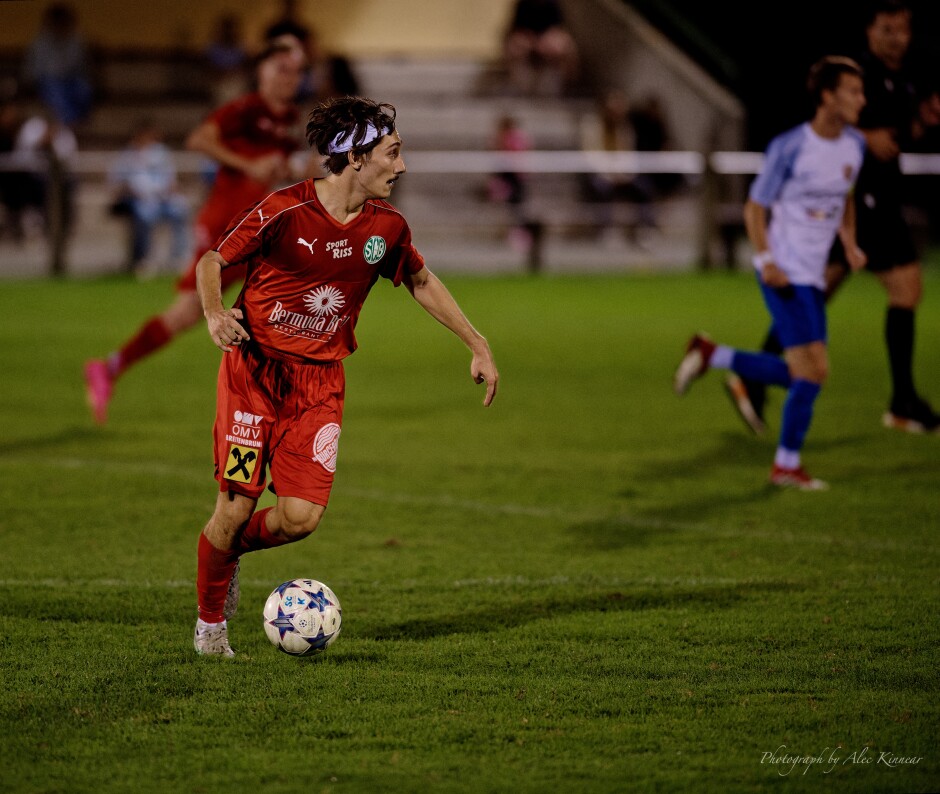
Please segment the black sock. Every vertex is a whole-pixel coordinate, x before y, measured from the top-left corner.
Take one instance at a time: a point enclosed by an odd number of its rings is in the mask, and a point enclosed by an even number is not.
[[[902,409],[916,398],[913,375],[914,324],[915,314],[912,309],[893,307],[889,307],[886,314],[885,333],[893,390],[891,405],[893,409]]]

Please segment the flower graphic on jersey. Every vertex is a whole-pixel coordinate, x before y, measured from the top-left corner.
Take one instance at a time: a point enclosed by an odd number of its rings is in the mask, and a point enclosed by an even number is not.
[[[305,295],[303,299],[309,311],[318,316],[336,315],[346,302],[345,298],[341,291],[329,285],[324,285]]]

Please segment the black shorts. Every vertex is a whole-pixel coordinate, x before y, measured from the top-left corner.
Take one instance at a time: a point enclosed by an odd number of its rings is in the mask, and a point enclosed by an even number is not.
[[[867,256],[866,269],[873,273],[882,272],[917,261],[919,257],[908,224],[904,218],[901,207],[895,202],[879,202],[870,194],[863,194],[856,202],[857,243]],[[837,237],[829,257],[830,263],[847,266],[843,249],[840,241]]]

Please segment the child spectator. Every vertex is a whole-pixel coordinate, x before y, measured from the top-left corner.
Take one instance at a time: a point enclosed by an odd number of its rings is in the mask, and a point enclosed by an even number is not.
[[[161,222],[169,223],[172,235],[170,257],[174,266],[188,252],[187,227],[189,208],[185,198],[178,192],[176,172],[170,151],[161,141],[160,131],[151,120],[146,119],[139,122],[125,150],[119,154],[109,173],[109,180],[115,191],[116,203],[111,207],[114,214],[126,213],[130,217],[133,227],[133,238],[130,268],[136,271],[150,253],[153,228]]]

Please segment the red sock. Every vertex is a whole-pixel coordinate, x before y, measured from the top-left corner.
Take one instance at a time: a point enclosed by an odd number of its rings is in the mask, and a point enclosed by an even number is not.
[[[198,549],[197,590],[199,617],[206,622],[217,623],[224,620],[223,611],[229,584],[239,556],[238,551],[222,551],[213,546],[204,533],[200,533]]]
[[[168,343],[173,335],[160,316],[156,316],[149,319],[127,343],[120,349],[111,375],[115,378],[119,376],[137,361],[151,354]]]
[[[284,545],[292,541],[274,536],[266,529],[265,518],[272,508],[265,508],[254,513],[247,526],[243,532],[238,547],[239,554]]]

